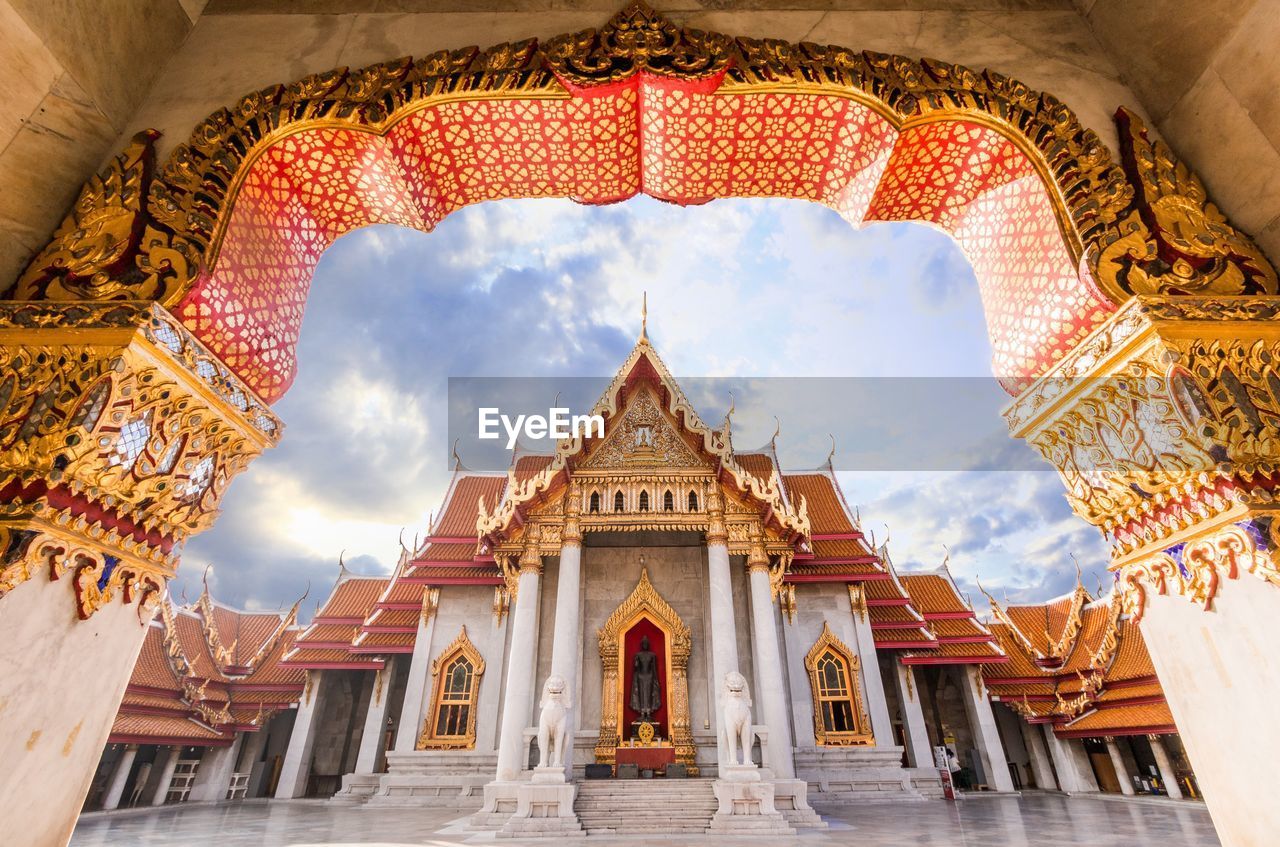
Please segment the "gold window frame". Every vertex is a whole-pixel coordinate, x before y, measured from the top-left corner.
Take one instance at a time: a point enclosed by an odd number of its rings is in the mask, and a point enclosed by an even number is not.
[[[469,638],[464,624],[459,634],[433,661],[431,666],[432,684],[432,701],[417,742],[416,749],[471,749],[475,748],[478,697],[481,682],[485,669],[484,659]],[[472,664],[472,677],[466,705],[468,710],[464,734],[459,736],[437,736],[435,731],[442,706],[446,676],[443,672],[459,657],[465,658]],[[455,701],[447,705],[458,705]]]
[[[859,657],[832,632],[828,622],[824,621],[822,633],[805,657],[804,664],[809,677],[813,707],[814,732],[817,746],[861,746],[874,745],[875,741],[864,706],[861,682],[861,666]],[[828,652],[834,653],[844,664],[848,686],[848,699],[856,729],[852,731],[830,731],[826,729],[822,713],[823,702],[834,698],[822,696],[822,687],[819,677],[819,660]]]

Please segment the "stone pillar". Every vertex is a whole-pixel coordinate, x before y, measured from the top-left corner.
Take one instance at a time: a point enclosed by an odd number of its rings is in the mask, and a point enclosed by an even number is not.
[[[274,795],[275,799],[294,799],[305,795],[308,781],[316,729],[323,709],[325,676],[323,671],[312,670],[307,672],[306,686],[297,706],[295,719]]]
[[[178,322],[158,305],[131,301],[83,303],[0,302],[0,420],[8,421],[8,434],[0,444],[0,644],[15,645],[0,662],[0,703],[4,703],[4,732],[0,734],[0,796],[22,798],[24,835],[34,844],[65,844],[81,810],[146,631],[185,540],[213,523],[226,483],[278,437],[279,421]]]
[[[539,544],[540,531],[535,523],[525,529],[524,547],[519,560],[519,571],[514,608],[511,614],[511,628],[495,779],[484,787],[484,805],[472,818],[473,825],[486,828],[502,827],[517,810],[517,783],[526,764],[521,760],[525,754],[524,733],[529,725],[534,697],[534,672],[536,661],[537,633],[541,563]]]
[[[558,573],[551,669],[551,674],[560,676],[565,682],[565,690],[571,702],[566,719],[565,736],[567,749],[564,758],[567,776],[571,777],[573,770],[574,738],[578,723],[581,695],[578,682],[580,674],[583,635],[581,621],[581,532],[578,522],[581,492],[575,484],[571,489],[566,502],[566,522],[563,530]]]
[[[1082,742],[1074,739],[1063,739],[1058,737],[1049,725],[1045,724],[1043,734],[1057,774],[1060,789],[1067,794],[1094,793],[1099,790],[1092,768],[1085,753]]]
[[[576,786],[572,783],[575,721],[579,695],[577,683],[582,637],[580,619],[580,593],[581,535],[579,520],[581,492],[575,483],[566,496],[566,520],[562,531],[550,675],[562,677],[565,692],[570,701],[564,734],[566,750],[562,751],[564,766],[536,766],[531,783],[519,783],[516,790],[516,808],[499,833],[504,838],[524,837],[579,836],[584,834],[574,808]],[[544,757],[547,752],[540,749],[539,756]]]
[[[161,806],[166,802],[168,791],[172,778],[181,755],[182,748],[176,745],[168,747],[163,760],[160,773],[153,794],[147,802],[153,806]]]
[[[1122,795],[1134,795],[1135,791],[1132,779],[1115,738],[1107,737],[1106,744]]]
[[[422,733],[431,694],[430,683],[431,648],[435,622],[435,611],[439,596],[439,588],[424,587],[421,613],[419,618],[400,716],[393,747],[397,753],[415,751],[418,737]]]
[[[372,774],[377,772],[380,764],[379,759],[384,754],[383,743],[390,698],[390,689],[394,676],[396,659],[392,657],[386,659],[384,667],[376,673],[375,679],[370,694],[354,772],[358,774]]]
[[[896,693],[901,709],[908,762],[913,768],[935,768],[933,754],[929,740],[918,689],[911,666],[894,660]]]
[[[995,717],[981,680],[981,668],[974,665],[963,665],[958,668],[962,683],[961,687],[965,709],[978,753],[982,760],[982,765],[987,777],[987,784],[993,791],[1012,792],[1014,788],[1003,746],[999,735]]]
[[[774,806],[791,825],[825,829],[826,824],[807,803],[807,781],[795,778],[794,751],[786,696],[787,686],[782,664],[770,578],[770,563],[764,546],[761,528],[755,525],[752,530],[747,564],[749,577],[752,623],[754,667],[761,699],[762,715],[761,721],[767,729],[768,766],[773,773]]]
[[[225,800],[232,774],[235,768],[244,734],[237,733],[232,744],[225,747],[210,747],[205,749],[188,797],[190,802],[219,802]]]
[[[118,808],[136,756],[138,745],[130,744],[125,746],[113,769],[103,800],[102,809],[107,810],[113,810]]]
[[[776,777],[786,779],[794,778],[794,753],[786,703],[786,686],[779,649],[769,577],[769,561],[760,538],[754,535],[748,561],[755,671],[761,700],[759,721],[767,727],[770,752],[769,765]]]
[[[1058,788],[1048,752],[1045,747],[1044,737],[1038,725],[1033,725],[1019,718],[1018,723],[1029,757],[1037,788],[1051,791]]]
[[[861,586],[849,585],[851,611],[855,630],[856,646],[862,671],[862,681],[864,697],[877,747],[895,747],[892,725],[877,656],[871,624]]]
[[[497,782],[513,782],[519,779],[526,763],[521,761],[524,748],[524,733],[530,722],[532,704],[535,698],[534,671],[536,660],[537,623],[541,567],[541,557],[535,544],[527,545],[521,559],[515,608],[512,617],[511,647],[506,681],[498,753]]]
[[[1166,747],[1161,736],[1151,736],[1149,740],[1154,755],[1161,780],[1168,798],[1181,800],[1183,796],[1176,772]]]

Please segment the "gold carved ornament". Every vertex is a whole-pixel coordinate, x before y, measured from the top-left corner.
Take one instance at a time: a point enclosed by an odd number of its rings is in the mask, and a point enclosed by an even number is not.
[[[599,651],[602,667],[601,726],[595,749],[596,762],[613,765],[616,760],[616,750],[621,740],[620,725],[625,694],[622,642],[626,632],[640,619],[647,618],[664,631],[670,690],[666,693],[671,737],[677,762],[686,765],[690,776],[697,776],[696,752],[691,731],[687,673],[692,644],[690,631],[673,608],[659,595],[649,580],[647,568],[642,568],[638,584],[629,597],[618,606],[598,632]]]
[[[822,633],[805,656],[804,664],[809,676],[813,713],[815,739],[818,746],[853,746],[874,745],[875,741],[864,705],[860,680],[861,667],[859,658],[831,631],[828,623],[824,620]],[[825,656],[833,656],[842,667],[845,687],[838,697],[850,705],[850,716],[856,725],[852,731],[835,731],[827,729],[823,711],[823,702],[834,699],[822,682],[823,661]]]
[[[1251,238],[1234,227],[1208,198],[1201,180],[1161,142],[1150,138],[1148,129],[1137,115],[1123,108],[1115,116],[1120,132],[1122,165],[1136,190],[1133,206],[1106,237],[1096,256],[1096,268],[1100,283],[1109,291],[1124,291],[1132,294],[1217,295],[1276,295],[1278,290],[1276,271]]]
[[[87,616],[119,592],[130,599],[141,589],[144,599],[171,576],[182,541],[213,523],[227,483],[280,435],[280,421],[165,310],[150,303],[109,301],[70,304],[40,303],[0,303],[0,487],[16,492],[0,508],[0,523],[13,539],[25,533],[52,534],[89,557],[75,581],[80,616]],[[30,563],[11,545],[0,564],[9,588],[30,573]],[[149,599],[143,610],[155,610]]]
[[[940,62],[814,44],[736,37],[678,27],[641,3],[630,3],[601,28],[555,37],[540,46],[533,38],[481,50],[470,47],[380,63],[359,69],[340,68],[256,91],[198,123],[187,141],[177,145],[153,176],[149,165],[155,132],[141,134],[103,174],[89,181],[66,221],[8,294],[15,299],[154,298],[168,306],[180,302],[201,272],[213,266],[244,176],[262,151],[289,135],[319,126],[383,133],[405,117],[444,101],[559,98],[586,87],[622,82],[640,73],[693,84],[717,84],[720,96],[766,91],[852,97],[866,103],[897,126],[939,120],[970,120],[1008,136],[1035,162],[1058,213],[1067,249],[1078,258],[1088,249],[1100,258],[1107,247],[1132,235],[1135,189],[1097,136],[1060,100],[1001,74]],[[1112,251],[1097,278],[1116,303],[1135,291],[1126,273],[1105,273],[1114,263]],[[1238,251],[1230,233],[1222,231],[1220,241]],[[1199,240],[1188,230],[1184,241]],[[1163,212],[1166,220],[1183,213]]]
[[[1177,540],[1191,537],[1198,526],[1242,518],[1254,510],[1270,510],[1276,502],[1271,483],[1280,449],[1280,334],[1275,330],[1280,304],[1276,299],[1244,296],[1174,297],[1144,295],[1134,298],[1011,404],[1004,414],[1015,436],[1023,438],[1060,472],[1072,510],[1107,533],[1117,567],[1135,556],[1147,557]]]
[[[1280,566],[1276,551],[1280,546],[1280,524],[1273,520],[1228,525],[1185,544],[1181,551],[1181,565],[1168,551],[1124,564],[1117,574],[1117,593],[1123,613],[1140,623],[1148,606],[1150,593],[1181,596],[1210,610],[1223,579],[1237,579],[1242,571],[1253,575],[1272,585],[1280,586]],[[1255,537],[1255,532],[1266,533],[1265,545]]]
[[[469,638],[464,624],[459,634],[432,662],[433,695],[430,710],[417,740],[416,749],[474,749],[476,738],[477,705],[481,680],[485,670],[485,660]],[[470,664],[469,687],[465,698],[446,701],[449,669],[458,658]],[[436,735],[437,723],[442,709],[451,707],[466,708],[465,724],[461,733],[456,735]]]

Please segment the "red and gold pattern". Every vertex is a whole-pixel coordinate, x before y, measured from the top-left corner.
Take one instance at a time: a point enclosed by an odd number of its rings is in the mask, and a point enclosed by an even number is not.
[[[531,40],[480,50],[470,48],[318,75],[256,92],[205,120],[154,175],[150,163],[151,136],[144,135],[85,189],[72,214],[10,292],[17,299],[152,296],[176,311],[208,345],[269,402],[281,397],[294,375],[294,348],[311,274],[324,248],[344,232],[376,222],[430,229],[452,210],[482,200],[516,197],[569,197],[591,203],[614,202],[642,192],[686,205],[732,195],[807,198],[835,208],[850,221],[913,220],[933,222],[953,234],[974,266],[988,314],[995,373],[1013,391],[1044,371],[1120,302],[1182,251],[1190,257],[1173,263],[1182,291],[1226,285],[1260,293],[1275,290],[1275,274],[1256,249],[1209,204],[1197,179],[1124,112],[1129,176],[1062,103],[1006,77],[927,60],[682,30],[635,2],[599,31],[587,30],[539,44]],[[1186,231],[1202,224],[1213,232],[1212,279],[1195,276],[1204,251]],[[1127,273],[1126,261],[1140,254],[1146,276]],[[1150,212],[1154,229],[1134,223]]]

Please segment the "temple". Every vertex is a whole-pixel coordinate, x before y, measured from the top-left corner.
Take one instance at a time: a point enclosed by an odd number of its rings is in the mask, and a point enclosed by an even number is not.
[[[794,471],[779,467],[775,439],[759,450],[735,450],[730,416],[715,428],[703,423],[644,332],[595,409],[607,421],[603,437],[565,440],[549,455],[518,454],[507,473],[469,471],[459,462],[426,537],[403,551],[391,576],[360,576],[345,569],[307,627],[296,625],[297,610],[264,614],[232,610],[204,594],[189,606],[165,599],[149,630],[89,798],[88,808],[205,799],[329,797],[333,803],[450,808],[500,835],[654,831],[628,795],[664,809],[666,831],[785,833],[822,826],[823,804],[938,798],[952,790],[1009,792],[1026,789],[1192,795],[1198,790],[1131,609],[1083,589],[1040,605],[992,604],[981,618],[951,578],[947,563],[930,572],[898,572],[887,545],[867,538],[831,467]]]

